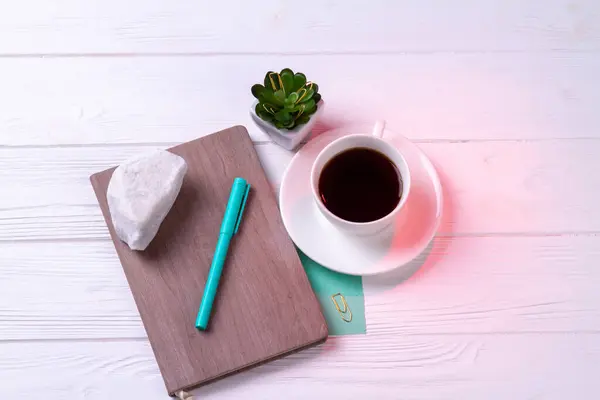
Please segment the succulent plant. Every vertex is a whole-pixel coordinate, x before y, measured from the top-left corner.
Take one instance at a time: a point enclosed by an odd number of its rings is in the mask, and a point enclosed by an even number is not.
[[[317,109],[317,105],[322,96],[318,93],[318,84],[307,82],[305,74],[299,72],[295,73],[288,67],[277,73],[269,70],[264,79],[264,85],[256,84],[252,86],[251,91],[254,97],[258,99],[258,103],[255,108],[256,114],[262,119],[271,123],[279,129],[293,129],[295,126],[309,122],[310,117]]]

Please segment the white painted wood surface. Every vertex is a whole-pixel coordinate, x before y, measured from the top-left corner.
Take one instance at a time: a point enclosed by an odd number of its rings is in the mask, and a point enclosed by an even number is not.
[[[118,0],[91,0],[85,3],[75,0],[59,0],[53,1],[23,0],[4,11],[0,17],[0,51],[7,54],[140,54],[206,53],[223,54],[233,53],[280,54],[415,52],[464,52],[564,50],[597,50],[600,30],[597,20],[600,14],[595,0],[514,0],[496,1],[458,0],[451,2],[444,0],[422,0],[417,4],[404,0],[375,0],[367,3],[359,0],[307,0],[300,4],[277,0],[262,0],[260,10],[252,2],[234,1],[193,1],[133,0],[124,4]]]
[[[595,371],[600,359],[600,210],[600,112],[600,3],[592,0],[372,1],[312,0],[297,4],[280,0],[221,2],[174,0],[129,1],[25,0],[5,6],[0,14],[0,397],[10,400],[27,398],[100,400],[132,396],[149,400],[167,398],[144,331],[87,179],[89,174],[153,147],[163,148],[235,124],[247,125],[275,191],[292,154],[273,145],[251,123],[247,113],[251,98],[248,88],[268,70],[287,66],[304,71],[321,86],[328,107],[316,133],[340,124],[386,118],[393,128],[416,141],[437,165],[445,190],[447,214],[429,254],[413,263],[414,273],[365,279],[368,335],[334,338],[324,345],[197,390],[199,398],[236,399],[322,398],[361,399],[597,399],[600,387]]]
[[[564,53],[560,52],[475,53],[465,54],[401,54],[281,56],[269,55],[223,55],[78,57],[18,57],[3,59],[0,77],[0,119],[3,129],[0,145],[41,145],[142,143],[184,141],[236,124],[248,125],[254,140],[263,142],[269,139],[252,124],[248,111],[253,99],[248,88],[268,70],[293,65],[319,83],[327,104],[320,130],[345,122],[370,121],[384,115],[391,126],[413,139],[460,140],[580,138],[599,138],[600,116],[596,109],[600,103],[600,82],[597,78],[600,62],[595,52]]]

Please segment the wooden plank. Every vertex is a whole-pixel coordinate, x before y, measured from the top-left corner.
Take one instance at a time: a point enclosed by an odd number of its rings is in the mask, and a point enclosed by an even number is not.
[[[550,236],[546,237],[470,237],[438,239],[426,258],[391,276],[365,278],[367,328],[368,334],[398,336],[436,334],[488,334],[600,332],[600,299],[597,294],[600,277],[600,269],[596,268],[600,250],[600,236]],[[2,269],[0,284],[0,340],[91,339],[146,338],[145,333],[117,257],[110,240],[75,242],[21,242],[0,244],[0,265]],[[414,269],[415,275],[403,281]]]
[[[97,1],[83,5],[76,0],[64,0],[58,3],[23,0],[0,15],[0,53],[8,54],[153,53],[228,53],[235,52],[258,53],[368,52],[491,51],[553,50],[558,49],[597,50],[600,43],[600,29],[597,23],[600,11],[595,0],[566,1],[526,0],[461,1],[430,0],[415,2],[372,1],[367,4],[358,0],[346,1],[328,1],[310,0],[297,7],[274,0],[264,0],[259,7],[250,2],[228,1],[221,2],[151,1],[135,0],[127,3],[127,7],[117,0]]]
[[[512,399],[539,398],[548,399],[585,398],[600,390],[595,368],[600,361],[600,336],[585,334],[549,335],[417,336],[362,336],[331,339],[323,346],[299,353],[205,387],[194,392],[201,399],[234,399],[245,398],[280,399],[283,392],[290,399],[325,398],[364,399],[376,395],[377,399]],[[36,398],[43,392],[46,399],[74,399],[101,400],[118,398],[165,399],[166,394],[149,346],[146,342],[45,342],[41,343],[0,343],[0,377],[4,399]]]
[[[249,88],[263,78],[265,71],[289,66],[303,71],[320,85],[326,104],[323,119],[317,131],[345,124],[386,119],[391,127],[415,140],[532,139],[600,137],[600,115],[596,112],[600,99],[600,57],[595,53],[573,54],[440,54],[279,56],[74,58],[0,58],[0,128],[0,145],[8,146],[183,142],[237,124],[246,125],[254,141],[268,141],[267,137],[251,122],[248,112],[253,100]]]
[[[567,234],[581,232],[600,233],[600,176],[590,173],[599,162],[600,140],[557,140],[557,141],[515,142],[423,143],[419,146],[430,156],[439,171],[445,191],[444,217],[440,229],[442,235],[524,234],[528,235]],[[0,188],[12,195],[0,196],[0,241],[70,239],[94,239],[107,238],[107,232],[87,177],[96,171],[115,165],[134,155],[148,151],[155,146],[46,148],[0,148]],[[271,144],[257,146],[259,158],[273,186],[277,186],[285,168],[293,154]]]

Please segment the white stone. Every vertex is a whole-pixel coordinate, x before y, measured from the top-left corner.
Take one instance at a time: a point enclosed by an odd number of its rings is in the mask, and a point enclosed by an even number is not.
[[[113,225],[119,238],[128,244],[132,250],[145,250],[158,231],[159,227],[171,208],[181,188],[182,182],[187,169],[187,165],[184,159],[167,151],[157,151],[157,152],[128,161],[116,168],[110,180],[107,192],[107,199]]]

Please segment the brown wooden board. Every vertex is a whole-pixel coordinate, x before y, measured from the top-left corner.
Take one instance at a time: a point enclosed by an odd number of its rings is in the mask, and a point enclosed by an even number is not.
[[[169,394],[189,389],[325,340],[328,333],[326,323],[295,249],[284,228],[273,192],[262,169],[253,145],[244,126],[238,126],[174,147],[170,151],[183,157],[189,166],[180,193],[154,239],[144,252],[133,251],[116,236],[111,222],[106,196],[106,190],[114,168],[95,174],[90,178],[116,249],[130,286]],[[224,268],[208,331],[202,332],[195,329],[195,321],[232,182],[236,176],[244,177],[252,186],[239,232],[233,239]]]

